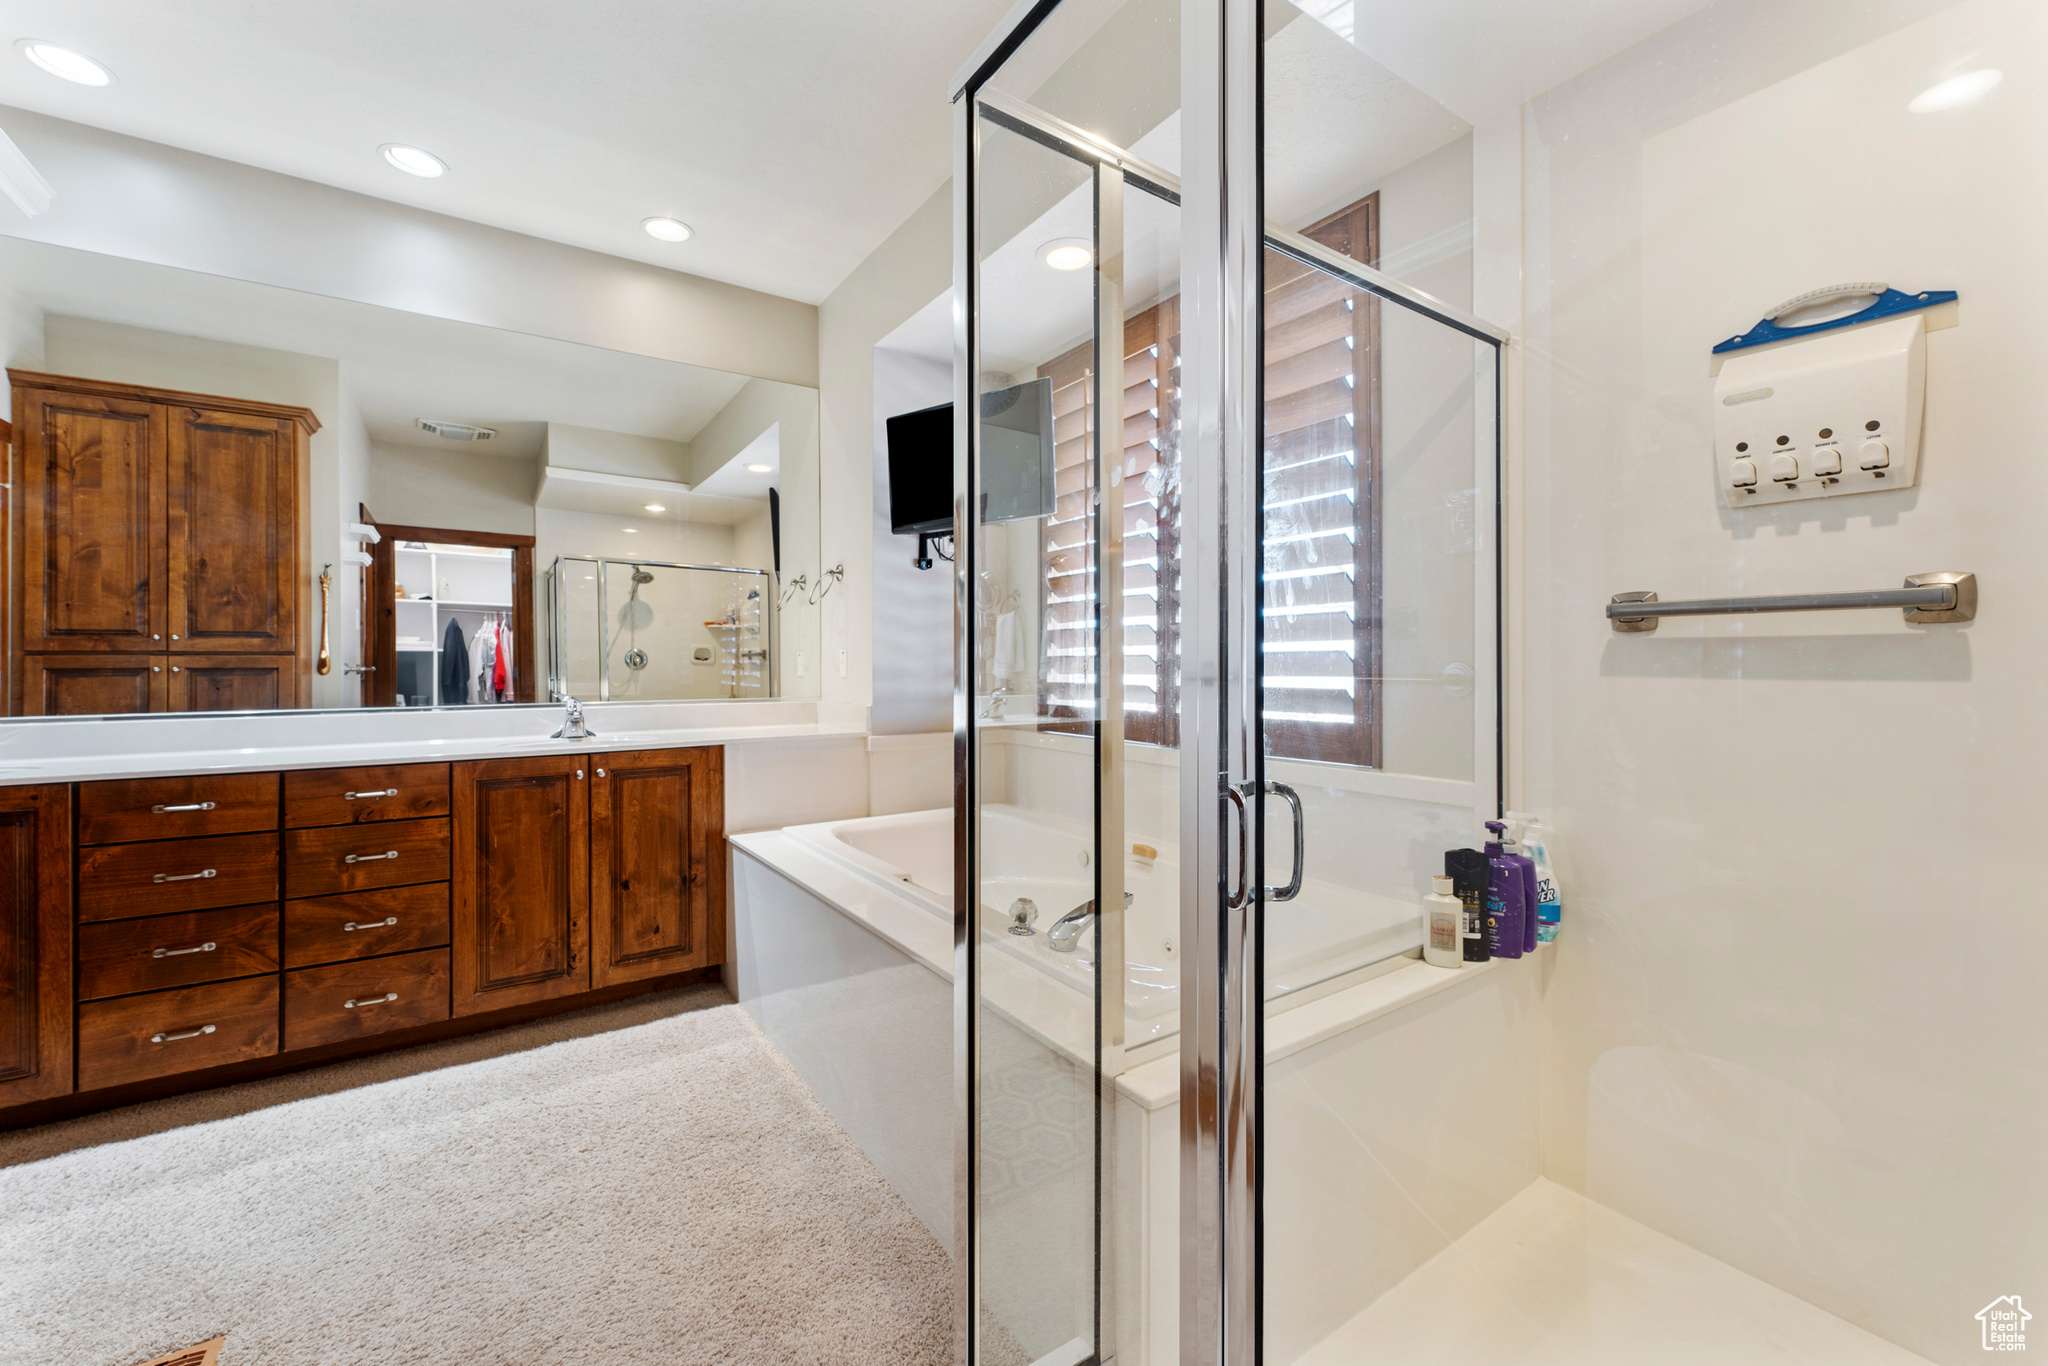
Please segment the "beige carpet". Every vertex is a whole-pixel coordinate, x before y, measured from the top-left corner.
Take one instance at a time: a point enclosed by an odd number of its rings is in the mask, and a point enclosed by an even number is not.
[[[494,1366],[498,1363],[944,1363],[950,1355],[950,1260],[746,1016],[718,987],[703,987],[468,1039],[0,1137],[0,1364],[123,1366],[225,1333],[222,1366]]]

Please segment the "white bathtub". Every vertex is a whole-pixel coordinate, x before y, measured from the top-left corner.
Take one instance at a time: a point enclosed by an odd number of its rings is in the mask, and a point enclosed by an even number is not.
[[[1077,822],[1011,805],[983,807],[981,841],[984,866],[980,913],[985,941],[1092,999],[1095,933],[1092,922],[1073,953],[1052,953],[1047,932],[1061,915],[1090,901],[1094,884],[1091,832]],[[1419,945],[1421,904],[1307,879],[1298,899],[1269,906],[1264,924],[1268,1001],[1337,984]],[[953,811],[941,809],[789,827],[783,832],[840,863],[891,886],[932,914],[950,922],[953,908]],[[1177,1033],[1180,939],[1177,849],[1157,843],[1157,858],[1126,854],[1125,885],[1132,898],[1125,920],[1127,1048],[1137,1048]],[[1032,936],[1009,935],[1010,907],[1021,897],[1033,901],[1040,913]]]

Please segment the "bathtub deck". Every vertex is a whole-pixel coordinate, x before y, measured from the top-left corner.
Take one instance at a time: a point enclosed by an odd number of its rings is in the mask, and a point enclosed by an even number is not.
[[[1748,1366],[1931,1366],[1925,1359],[1550,1181],[1541,1178],[1300,1358],[1295,1366],[1349,1366],[1362,1361],[1398,1362],[1403,1366],[1707,1366],[1739,1361]]]

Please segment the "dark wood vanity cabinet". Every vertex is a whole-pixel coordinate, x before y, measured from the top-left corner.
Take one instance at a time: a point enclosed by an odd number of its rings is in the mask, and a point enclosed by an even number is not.
[[[10,369],[17,464],[14,673],[20,715],[290,707],[297,705],[310,660],[301,636],[301,483],[318,419],[305,408]]]
[[[0,788],[0,1108],[68,1094],[73,1088],[73,973],[70,790],[66,785]]]
[[[665,980],[724,961],[723,750],[699,748],[274,773],[220,774],[0,789],[0,1127],[151,1095],[433,1036],[457,1017],[483,1024],[576,1005],[591,992]]]
[[[724,800],[721,750],[694,748],[595,755],[590,802],[592,985],[602,987],[722,963],[725,861],[722,857]]]
[[[458,1016],[568,996],[589,990],[590,763],[603,755],[471,761],[454,765],[453,807],[458,839],[453,854],[453,1009]]]

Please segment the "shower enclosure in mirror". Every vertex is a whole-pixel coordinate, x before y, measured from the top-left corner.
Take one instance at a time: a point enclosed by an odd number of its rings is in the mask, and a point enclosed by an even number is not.
[[[819,579],[817,391],[792,384],[0,235],[0,279],[13,410],[6,567],[5,713],[17,717],[367,706],[446,707],[550,702],[563,669],[592,668],[579,698],[817,696],[822,613],[804,593],[782,605],[782,583]],[[590,658],[550,667],[549,632],[575,603],[550,599],[536,571],[557,561],[725,566],[720,575],[656,568],[648,585],[613,567],[609,610],[628,615],[606,638],[611,678],[600,682],[594,627],[572,643]]]
[[[759,698],[778,696],[781,621],[774,573],[757,568],[558,556],[545,577],[550,603],[548,651],[551,696],[596,701]]]

